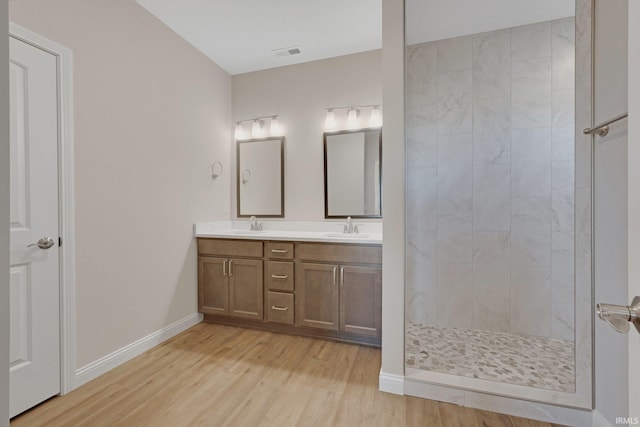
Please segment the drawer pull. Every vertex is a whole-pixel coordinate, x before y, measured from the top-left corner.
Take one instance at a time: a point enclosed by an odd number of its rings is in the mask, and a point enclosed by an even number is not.
[[[273,305],[271,308],[272,310],[281,311],[288,311],[289,307],[282,307]]]
[[[284,254],[288,253],[288,250],[280,249],[272,249],[271,252],[274,253],[280,254]]]
[[[274,279],[288,279],[288,275],[276,275],[274,274],[270,276]]]

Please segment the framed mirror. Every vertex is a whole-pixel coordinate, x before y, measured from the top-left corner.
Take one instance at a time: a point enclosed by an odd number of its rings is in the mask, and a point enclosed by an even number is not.
[[[275,137],[273,138],[255,139],[237,142],[237,217],[284,217],[284,137]]]
[[[324,133],[324,174],[325,218],[344,218],[350,216],[354,218],[381,218],[381,212],[382,137],[381,128],[368,128],[364,129]]]

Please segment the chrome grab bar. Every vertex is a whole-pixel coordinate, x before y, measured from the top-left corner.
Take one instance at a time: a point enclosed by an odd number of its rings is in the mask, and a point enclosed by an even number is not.
[[[624,113],[617,116],[607,121],[601,123],[591,128],[584,129],[582,133],[589,135],[598,134],[601,138],[607,135],[609,131],[609,125],[613,123],[628,117],[628,113]]]

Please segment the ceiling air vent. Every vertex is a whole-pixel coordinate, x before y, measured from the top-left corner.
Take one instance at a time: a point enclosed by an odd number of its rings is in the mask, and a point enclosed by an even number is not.
[[[297,55],[301,53],[301,51],[299,47],[288,47],[286,48],[274,49],[273,52],[274,53],[276,57],[286,57],[294,55]]]

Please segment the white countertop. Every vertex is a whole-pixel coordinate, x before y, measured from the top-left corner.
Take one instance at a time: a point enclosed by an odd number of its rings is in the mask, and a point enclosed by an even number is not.
[[[360,222],[354,218],[353,223],[359,225],[359,234],[346,234],[342,232],[345,221],[307,222],[275,221],[259,221],[264,231],[253,232],[249,230],[249,221],[220,221],[194,224],[194,237],[225,238],[229,239],[258,240],[299,241],[367,244],[381,245],[383,241],[382,236],[382,222]]]

